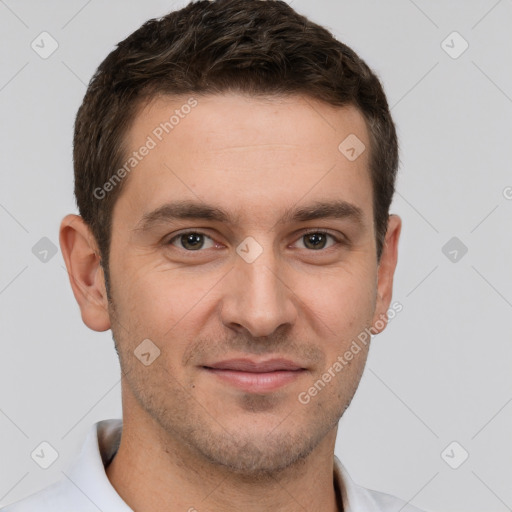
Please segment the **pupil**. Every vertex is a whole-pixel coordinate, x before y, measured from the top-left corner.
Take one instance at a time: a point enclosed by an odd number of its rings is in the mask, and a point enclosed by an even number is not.
[[[190,233],[182,236],[182,242],[184,247],[188,248],[197,249],[202,247],[203,243],[202,238],[200,238],[203,236],[197,233]]]
[[[323,245],[322,242],[325,242],[325,236],[321,233],[314,233],[312,234],[306,235],[306,236],[308,243],[306,243],[307,246],[309,242],[312,242],[312,247],[316,249],[320,246],[318,245]]]

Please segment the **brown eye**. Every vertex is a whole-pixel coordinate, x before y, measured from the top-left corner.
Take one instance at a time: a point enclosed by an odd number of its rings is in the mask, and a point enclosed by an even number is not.
[[[312,233],[310,234],[304,235],[303,239],[306,247],[310,249],[324,249],[327,237],[324,233]]]
[[[318,251],[335,245],[340,242],[334,235],[323,231],[311,231],[303,235],[300,239],[304,243],[304,248]],[[333,242],[327,247],[330,238]]]
[[[211,238],[204,234],[199,232],[190,231],[183,233],[177,235],[170,240],[169,239],[169,244],[179,247],[188,251],[197,251],[206,248],[210,248],[214,246],[214,242]]]

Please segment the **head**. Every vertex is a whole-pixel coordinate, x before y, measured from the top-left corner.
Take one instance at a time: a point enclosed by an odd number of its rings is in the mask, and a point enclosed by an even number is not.
[[[357,388],[365,364],[369,343],[362,343],[356,355],[334,376],[333,366],[365,329],[382,330],[390,303],[400,227],[399,217],[389,215],[398,163],[397,138],[380,80],[352,50],[281,1],[203,0],[144,24],[106,57],[93,77],[77,115],[74,140],[75,192],[80,216],[67,216],[61,227],[61,245],[84,323],[97,331],[112,329],[123,372],[123,414],[148,417],[167,435],[209,461],[242,473],[272,473],[308,456],[336,426]],[[299,368],[284,384],[251,389],[230,382],[212,367],[231,359],[248,359],[256,364],[285,359]],[[297,398],[328,372],[333,378],[307,404]]]

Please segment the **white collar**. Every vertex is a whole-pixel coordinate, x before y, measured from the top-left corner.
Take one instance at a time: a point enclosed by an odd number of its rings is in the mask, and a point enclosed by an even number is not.
[[[64,474],[66,478],[2,510],[2,512],[28,512],[36,509],[40,512],[93,512],[133,512],[122,499],[111,484],[105,470],[117,451],[121,439],[122,419],[109,419],[97,422],[91,428],[78,457]],[[394,512],[398,510],[405,512],[421,512],[398,498],[361,487],[354,483],[347,471],[336,456],[334,456],[334,478],[341,493],[344,512]]]

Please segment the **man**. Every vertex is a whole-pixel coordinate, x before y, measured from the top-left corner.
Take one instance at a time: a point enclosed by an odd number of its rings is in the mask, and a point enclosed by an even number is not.
[[[158,20],[150,20],[125,40],[103,62],[92,79],[76,119],[74,143],[75,190],[80,216],[67,215],[61,224],[60,241],[72,288],[86,325],[97,332],[111,329],[121,364],[123,419],[97,422],[68,478],[9,507],[5,511],[243,511],[290,510],[359,512],[418,510],[397,498],[356,486],[334,454],[338,423],[356,391],[367,358],[370,336],[384,330],[389,313],[401,220],[389,213],[398,161],[396,133],[379,80],[354,52],[281,1],[241,0],[201,0]]]

